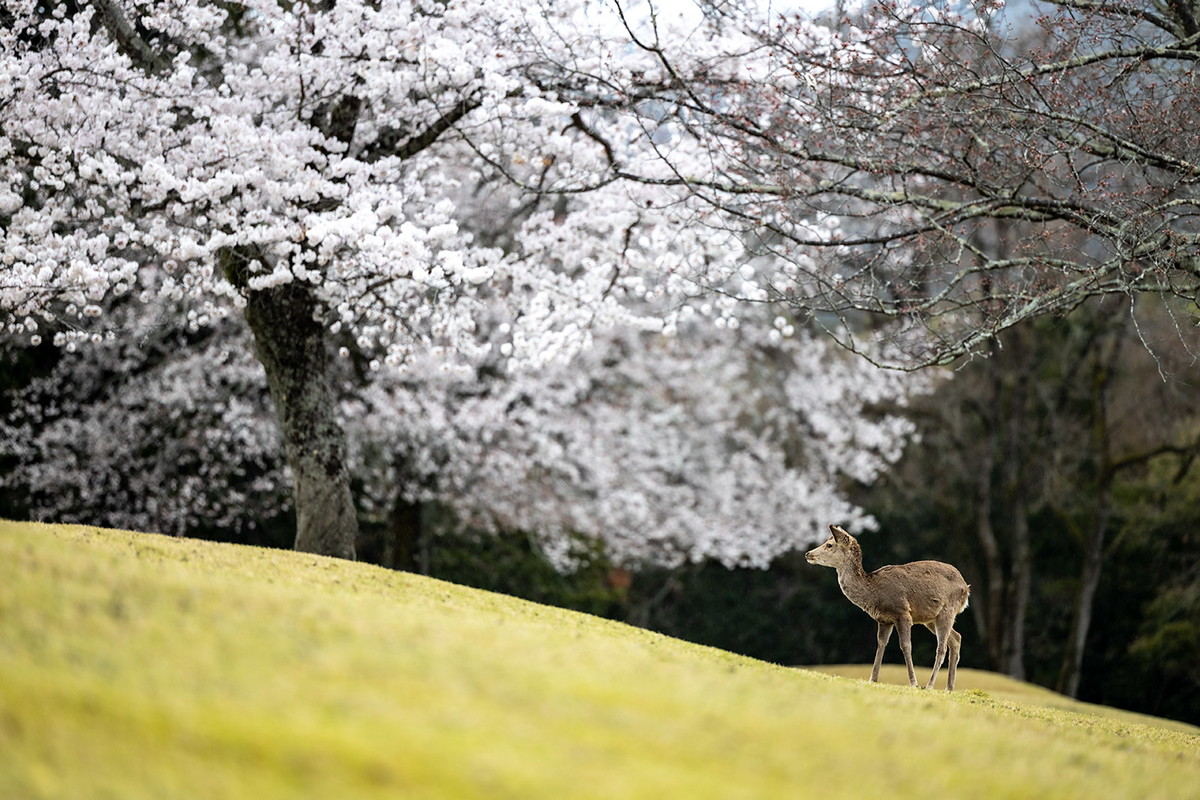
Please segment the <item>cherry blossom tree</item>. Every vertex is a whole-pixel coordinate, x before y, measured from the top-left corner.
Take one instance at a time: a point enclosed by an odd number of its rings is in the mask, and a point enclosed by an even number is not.
[[[204,0],[19,0],[5,4],[0,32],[0,302],[6,330],[35,344],[47,336],[69,353],[116,330],[105,301],[128,294],[147,302],[159,297],[177,304],[194,332],[241,314],[252,332],[254,353],[264,368],[291,470],[299,549],[353,558],[357,522],[329,358],[331,337],[349,333],[374,369],[399,367],[425,352],[470,359],[481,356],[475,321],[485,301],[503,303],[512,319],[506,355],[514,366],[537,366],[585,347],[591,327],[633,320],[612,289],[634,280],[649,294],[661,293],[694,264],[723,263],[741,256],[741,242],[674,223],[690,209],[653,202],[651,187],[614,180],[607,165],[639,149],[653,157],[653,131],[584,119],[613,86],[591,75],[634,75],[646,55],[613,39],[614,23],[592,24],[600,10],[583,3],[488,3],[466,0],[211,3]],[[462,230],[462,201],[493,178],[521,188],[505,235],[487,243]],[[622,136],[606,140],[603,126],[617,125]],[[562,99],[566,89],[588,100]]]

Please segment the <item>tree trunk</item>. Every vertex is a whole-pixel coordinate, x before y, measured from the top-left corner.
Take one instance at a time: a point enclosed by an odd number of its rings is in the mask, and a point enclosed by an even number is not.
[[[1126,325],[1124,319],[1116,331],[1111,349],[1103,364],[1097,354],[1093,370],[1093,405],[1094,409],[1093,442],[1097,473],[1096,499],[1088,545],[1081,574],[1080,585],[1056,690],[1077,698],[1080,683],[1085,646],[1092,615],[1094,600],[1102,571],[1104,540],[1111,509],[1111,491],[1116,469],[1113,460],[1107,410],[1107,393],[1120,353]]]
[[[1100,578],[1103,559],[1103,547],[1110,506],[1110,484],[1106,480],[1097,498],[1091,533],[1081,576],[1081,581],[1063,664],[1056,690],[1072,697],[1078,696],[1086,640],[1091,621],[1094,599]]]
[[[985,428],[983,450],[978,468],[976,495],[976,530],[983,551],[987,578],[985,602],[973,606],[982,608],[983,623],[978,628],[985,633],[990,665],[994,670],[1003,670],[1004,611],[1005,579],[1001,551],[991,519],[992,483],[1000,419],[1000,405],[1002,397],[1002,386],[999,374],[997,350],[993,341],[988,365],[992,386],[992,396],[989,412],[982,419]]]
[[[1025,679],[1024,651],[1025,623],[1032,582],[1032,553],[1029,536],[1027,490],[1024,474],[1026,452],[1024,446],[1026,410],[1026,399],[1032,361],[1025,356],[1024,339],[1025,327],[1019,326],[1013,329],[1010,346],[1017,373],[1006,427],[1005,470],[1006,499],[1010,514],[1012,538],[1012,566],[1011,570],[1012,594],[1009,600],[1009,615],[1004,660],[1004,671],[1010,676],[1021,680]]]
[[[1025,679],[1024,651],[1025,625],[1032,583],[1032,553],[1029,534],[1026,503],[1019,496],[1012,504],[1013,527],[1012,588],[1011,611],[1005,659],[1005,673],[1021,681]]]
[[[423,504],[406,502],[398,493],[388,520],[389,532],[388,543],[385,547],[384,565],[396,569],[428,575],[428,559],[425,544],[427,534],[424,523],[425,512]]]
[[[324,326],[313,318],[317,303],[309,286],[296,282],[249,294],[245,317],[253,333],[257,356],[263,365],[282,432],[293,481],[293,495],[297,513],[296,550],[354,560],[358,525],[346,459],[346,436],[336,417],[336,397],[330,380],[328,353]]]
[[[979,613],[984,623],[978,627],[985,633],[989,659],[993,669],[1002,670],[1002,655],[1004,608],[1003,602],[1005,582],[1000,550],[990,518],[991,504],[990,492],[991,472],[989,463],[982,466],[987,470],[979,476],[980,487],[977,509],[977,532],[983,551],[987,578],[986,599],[980,605],[984,608]],[[986,491],[981,488],[984,483],[990,484]]]

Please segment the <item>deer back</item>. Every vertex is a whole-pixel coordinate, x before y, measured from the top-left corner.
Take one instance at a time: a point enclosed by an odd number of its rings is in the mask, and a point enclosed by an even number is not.
[[[898,565],[886,566],[866,575],[864,599],[873,607],[861,606],[876,619],[893,620],[906,611],[917,624],[934,621],[945,608],[953,606],[955,615],[961,611],[967,600],[969,587],[957,569],[946,563],[935,561],[919,561]]]

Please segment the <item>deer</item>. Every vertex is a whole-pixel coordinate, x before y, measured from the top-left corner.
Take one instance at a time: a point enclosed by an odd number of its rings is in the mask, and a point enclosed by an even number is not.
[[[877,623],[877,648],[870,680],[877,683],[884,651],[894,628],[898,630],[900,646],[906,663],[910,687],[917,686],[911,651],[911,630],[914,623],[924,625],[937,635],[937,650],[932,674],[925,688],[932,689],[948,650],[949,656],[947,691],[954,690],[962,636],[952,629],[957,615],[968,607],[970,588],[957,568],[947,563],[929,560],[882,567],[868,574],[862,567],[862,551],[857,539],[838,526],[830,525],[831,537],[822,545],[806,553],[808,563],[836,569],[840,588],[848,599],[871,616]]]

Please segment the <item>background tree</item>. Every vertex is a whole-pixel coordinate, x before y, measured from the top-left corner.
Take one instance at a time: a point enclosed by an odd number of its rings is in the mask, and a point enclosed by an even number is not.
[[[1195,226],[1199,111],[1193,74],[1200,38],[1191,3],[1086,2],[1067,0],[1039,5],[1041,36],[1017,35],[992,3],[915,5],[885,1],[863,5],[833,30],[800,17],[762,20],[751,11],[723,18],[749,32],[759,46],[720,54],[707,76],[690,69],[690,58],[655,30],[629,28],[636,45],[655,59],[663,88],[652,103],[626,103],[625,110],[660,128],[668,121],[722,159],[706,164],[661,153],[671,167],[619,164],[614,171],[664,188],[698,208],[697,222],[739,234],[760,257],[760,275],[744,289],[733,271],[711,271],[701,283],[710,289],[738,291],[749,300],[782,299],[821,322],[849,348],[864,323],[893,345],[888,362],[909,368],[983,354],[996,334],[1022,320],[1071,310],[1088,296],[1153,292],[1194,301],[1200,282],[1200,241]]]
[[[1136,582],[1152,588],[1173,570],[1159,567],[1143,532],[1164,527],[1162,503],[1175,491],[1185,498],[1197,447],[1196,422],[1200,409],[1191,388],[1180,379],[1192,368],[1195,336],[1182,341],[1171,316],[1139,313],[1141,333],[1154,346],[1154,355],[1142,346],[1124,303],[1109,299],[1084,304],[1065,319],[1043,319],[1019,325],[1000,338],[1004,344],[985,362],[968,365],[916,409],[921,443],[866,504],[901,536],[939,540],[955,554],[980,593],[971,610],[991,668],[1026,677],[1076,695],[1080,689],[1084,654],[1117,647],[1116,643],[1087,644],[1106,563],[1129,560],[1128,570],[1145,555],[1146,574]],[[1138,619],[1141,588],[1129,591],[1131,608],[1115,612],[1105,600],[1106,613]],[[1098,636],[1119,638],[1127,648],[1134,634],[1104,629]],[[1013,475],[1025,500],[1017,506],[1011,498]],[[1025,604],[1012,601],[1019,593],[1028,593]],[[1031,638],[1035,646],[1015,646]]]

